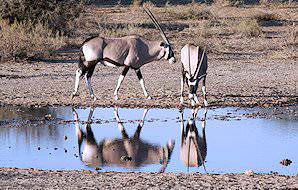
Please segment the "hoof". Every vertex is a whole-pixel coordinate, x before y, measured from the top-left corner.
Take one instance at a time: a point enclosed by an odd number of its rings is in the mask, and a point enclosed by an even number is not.
[[[207,107],[208,105],[208,103],[205,99],[204,101],[204,106]]]
[[[194,107],[196,105],[195,101],[192,100],[191,102],[191,106]]]
[[[182,96],[180,99],[180,105],[184,105],[184,100]]]
[[[170,138],[167,144],[167,145],[171,152],[173,150],[175,145],[175,141],[171,139]]]
[[[97,97],[95,96],[91,96],[91,97],[95,103],[97,101]]]
[[[78,94],[74,92],[71,94],[71,99],[72,99],[76,96],[78,96]]]

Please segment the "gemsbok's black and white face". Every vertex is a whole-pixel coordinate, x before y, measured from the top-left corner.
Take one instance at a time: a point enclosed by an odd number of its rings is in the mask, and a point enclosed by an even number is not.
[[[165,48],[165,52],[164,59],[168,60],[170,64],[174,64],[176,62],[176,58],[174,56],[174,52],[171,45],[166,43],[163,43],[162,41],[161,46]]]

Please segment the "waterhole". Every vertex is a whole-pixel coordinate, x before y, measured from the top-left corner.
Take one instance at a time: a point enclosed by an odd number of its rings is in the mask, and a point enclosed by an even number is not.
[[[49,170],[92,170],[100,172],[112,171],[123,172],[171,172],[178,173],[182,172],[219,173],[243,173],[247,170],[251,170],[257,173],[278,173],[284,175],[296,175],[298,171],[298,118],[297,114],[298,106],[274,108],[239,108],[235,107],[200,109],[196,110],[186,109],[182,111],[177,109],[162,109],[88,108],[54,107],[33,108],[5,106],[0,108],[0,167],[34,168]],[[289,162],[283,162],[286,158]]]

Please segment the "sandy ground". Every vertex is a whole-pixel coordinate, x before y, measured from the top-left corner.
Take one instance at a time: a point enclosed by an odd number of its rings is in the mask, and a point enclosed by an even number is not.
[[[101,173],[86,171],[45,171],[29,169],[0,169],[0,188],[3,189],[298,189],[298,176],[291,177],[274,175],[256,175],[250,176],[243,174],[206,175],[198,174],[175,174],[169,173],[165,174],[151,173],[132,173],[129,175],[125,173]]]
[[[207,82],[207,94],[210,106],[249,106],[254,105],[263,106],[293,104],[297,104],[298,100],[298,91],[297,87],[298,71],[298,66],[297,62],[289,61],[261,61],[250,59],[245,61],[213,59],[210,55]],[[40,105],[44,106],[51,105],[65,105],[88,106],[93,104],[89,97],[89,93],[83,80],[80,90],[80,96],[71,101],[70,96],[73,90],[77,65],[76,63],[11,63],[7,62],[0,64],[0,100],[1,104],[23,105]],[[119,94],[120,100],[114,102],[113,94],[118,76],[121,72],[122,68],[110,68],[98,65],[96,70],[92,79],[92,84],[94,92],[98,99],[95,104],[97,106],[109,106],[116,105],[124,107],[179,107],[180,79],[180,64],[178,63],[171,65],[164,61],[150,63],[141,68],[149,93],[154,98],[151,100],[146,100],[142,93],[141,87],[133,70],[130,71],[122,84]]]

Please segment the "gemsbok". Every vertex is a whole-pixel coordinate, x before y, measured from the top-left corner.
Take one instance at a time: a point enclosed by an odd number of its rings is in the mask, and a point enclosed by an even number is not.
[[[202,164],[205,171],[206,173],[205,161],[207,153],[207,147],[205,130],[206,122],[206,117],[207,111],[205,108],[204,116],[202,120],[202,138],[199,134],[196,125],[197,110],[195,110],[195,112],[190,119],[189,118],[185,127],[184,126],[183,110],[182,109],[181,116],[181,135],[180,158],[187,167],[189,170],[189,167],[200,167]]]
[[[184,100],[183,97],[184,83],[188,84],[189,90],[189,94],[188,96],[191,102],[191,105],[194,106],[199,103],[197,95],[196,95],[199,83],[202,78],[202,91],[204,102],[204,104],[205,108],[208,104],[206,96],[206,80],[208,64],[207,63],[207,54],[204,48],[199,47],[191,44],[186,44],[181,50],[182,73],[181,81],[181,85],[180,104],[183,104]]]
[[[81,129],[79,125],[78,116],[77,112],[73,110],[76,132],[78,138],[79,154],[81,161],[86,165],[90,167],[111,166],[116,166],[124,168],[133,169],[149,164],[161,164],[160,172],[164,172],[170,160],[173,149],[174,149],[175,141],[170,139],[166,146],[160,146],[151,144],[144,141],[140,138],[140,135],[148,109],[145,109],[143,115],[142,119],[139,123],[133,137],[129,137],[118,114],[118,109],[116,108],[114,112],[122,138],[109,138],[105,139],[100,142],[97,142],[91,127],[91,120],[93,113],[93,108],[91,108],[89,114],[85,132]]]
[[[153,22],[156,28],[160,29],[160,34],[164,41],[152,41],[148,40],[143,37],[135,35],[126,36],[121,38],[115,38],[93,37],[85,40],[81,48],[81,53],[79,63],[79,68],[76,72],[76,76],[74,92],[72,94],[72,98],[77,95],[81,79],[84,75],[88,87],[91,98],[96,102],[96,98],[91,87],[91,77],[98,62],[106,66],[115,67],[124,67],[121,75],[119,76],[114,94],[114,99],[118,101],[118,92],[121,84],[129,69],[133,69],[135,72],[138,78],[144,94],[147,99],[151,99],[145,87],[145,83],[140,68],[145,64],[165,58],[170,64],[175,63],[174,53],[171,45],[164,32],[156,19],[150,11],[150,10],[144,7],[145,12],[147,13]],[[83,61],[81,57],[82,53],[85,60]]]

